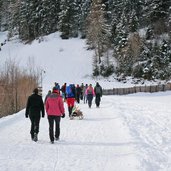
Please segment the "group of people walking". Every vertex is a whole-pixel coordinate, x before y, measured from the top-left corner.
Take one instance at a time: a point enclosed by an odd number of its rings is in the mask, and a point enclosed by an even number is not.
[[[79,104],[81,99],[85,103],[89,102],[88,103],[88,107],[91,108],[92,104],[93,97],[95,97],[95,103],[97,108],[98,106],[99,108],[102,95],[102,88],[99,83],[96,83],[96,85],[93,89],[92,84],[88,85],[88,84],[84,85],[83,82],[79,87],[78,83],[76,86],[73,84],[69,84],[67,87],[67,83],[64,83],[61,88],[59,84],[55,82],[53,89],[48,91],[48,92],[43,103],[42,97],[38,94],[38,90],[39,89],[35,88],[32,95],[28,97],[25,114],[26,118],[30,117],[31,125],[31,131],[30,129],[31,138],[34,142],[38,140],[39,126],[41,115],[43,119],[45,115],[45,109],[46,111],[49,124],[49,137],[52,144],[54,143],[54,140],[59,140],[60,134],[60,123],[61,117],[64,118],[65,116],[64,102],[66,102],[67,103],[69,116],[70,117],[73,108],[75,104],[75,100]],[[54,122],[55,124],[55,133],[54,130]]]

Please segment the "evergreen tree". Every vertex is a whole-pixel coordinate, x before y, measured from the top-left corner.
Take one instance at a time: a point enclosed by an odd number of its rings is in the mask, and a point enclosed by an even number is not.
[[[62,0],[60,6],[61,12],[60,10],[59,17],[59,31],[61,31],[62,32],[61,37],[67,39],[70,37],[77,37],[78,35],[79,30],[80,14],[79,16],[80,8],[80,0]]]
[[[170,0],[151,0],[149,3],[149,14],[150,20],[151,22],[155,22],[161,18],[163,19],[167,17],[168,15],[168,11],[171,4]]]
[[[10,21],[10,14],[9,9],[10,1],[8,0],[1,0],[1,12],[0,10],[1,19],[2,29],[4,30],[8,30],[9,25],[8,27],[8,25]]]
[[[59,18],[58,29],[61,33],[61,37],[64,39],[68,39],[69,37],[70,28],[69,21],[70,18],[69,13],[69,0],[61,0],[60,7],[61,10],[59,14]]]
[[[40,36],[41,34],[40,27],[41,29],[41,14],[42,6],[41,2],[34,0],[21,0],[20,13],[20,26],[19,30],[20,38],[24,40],[32,40]]]
[[[2,6],[3,2],[2,4],[2,0],[0,0],[0,30],[1,32],[2,22],[2,8],[3,10]]]
[[[91,0],[85,0],[87,1],[82,0],[80,3],[80,6],[79,15],[80,13],[79,18],[79,29],[81,36],[81,38],[85,38],[86,36],[86,19],[88,15],[90,10]]]
[[[40,10],[41,16],[41,35],[46,35],[50,33],[52,33],[56,31],[57,31],[57,25],[59,18],[58,20],[58,16],[60,11],[60,4],[59,0],[44,0],[42,3],[41,12]]]
[[[69,13],[70,17],[69,21],[70,29],[70,37],[78,37],[79,28],[80,20],[80,14],[79,16],[80,8],[80,0],[70,0],[70,4]]]
[[[21,0],[20,11],[20,17],[19,32],[19,37],[23,40],[28,40],[29,38],[29,22],[28,24],[29,20],[29,13],[30,15],[29,10],[29,5],[28,1],[24,0]]]
[[[8,6],[9,17],[8,26],[8,32],[9,30],[8,36],[11,37],[16,34],[18,34],[19,25],[19,21],[20,9],[21,1],[19,0],[11,0]]]

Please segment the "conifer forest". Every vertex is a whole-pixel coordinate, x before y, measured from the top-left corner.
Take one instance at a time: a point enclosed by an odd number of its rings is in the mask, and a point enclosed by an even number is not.
[[[108,77],[114,74],[118,77],[125,77],[130,76],[134,78],[140,78],[149,80],[153,80],[157,79],[162,80],[169,80],[171,77],[171,0],[43,0],[39,1],[35,0],[0,0],[0,31],[8,31],[8,38],[16,36],[25,43],[29,43],[33,40],[55,32],[60,32],[61,39],[66,39],[75,38],[86,39],[87,45],[87,50],[94,50],[93,63],[93,76],[99,76]]]

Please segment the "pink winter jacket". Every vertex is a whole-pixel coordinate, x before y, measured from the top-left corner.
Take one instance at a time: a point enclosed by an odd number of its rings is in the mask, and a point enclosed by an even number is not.
[[[86,95],[90,94],[94,94],[92,95],[95,96],[95,93],[93,87],[90,87],[90,86],[86,89],[85,93]]]
[[[65,113],[64,104],[61,96],[55,93],[52,93],[47,99],[45,105],[46,107],[46,111],[47,115],[60,116],[61,116]]]

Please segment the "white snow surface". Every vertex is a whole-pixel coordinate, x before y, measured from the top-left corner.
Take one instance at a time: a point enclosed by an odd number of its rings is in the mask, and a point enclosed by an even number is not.
[[[66,117],[61,119],[61,131],[60,140],[51,145],[49,137],[47,116],[40,121],[40,131],[38,137],[38,142],[32,141],[30,135],[30,120],[25,117],[25,109],[17,113],[0,119],[0,171],[171,171],[171,107],[170,103],[171,95],[171,91],[166,92],[152,93],[139,93],[130,95],[116,96],[103,96],[101,103],[100,108],[96,108],[93,99],[93,105],[91,109],[81,101],[79,106],[84,115],[84,120],[75,119],[70,121],[68,115],[67,107],[65,103],[65,109]],[[35,41],[31,44],[24,45],[15,39],[3,46],[0,52],[1,64],[8,58],[15,58],[20,61],[21,65],[26,65],[28,57],[34,58],[36,66],[40,67],[46,71],[43,78],[43,87],[44,91],[43,95],[44,97],[48,89],[51,89],[55,81],[61,84],[65,82],[70,83],[90,83],[95,84],[95,80],[91,79],[91,64],[93,52],[86,50],[85,40],[76,39],[64,40],[59,39],[58,32],[45,37],[43,42],[39,43]],[[119,83],[100,80],[100,84],[105,88],[109,88],[113,86],[126,86]]]

